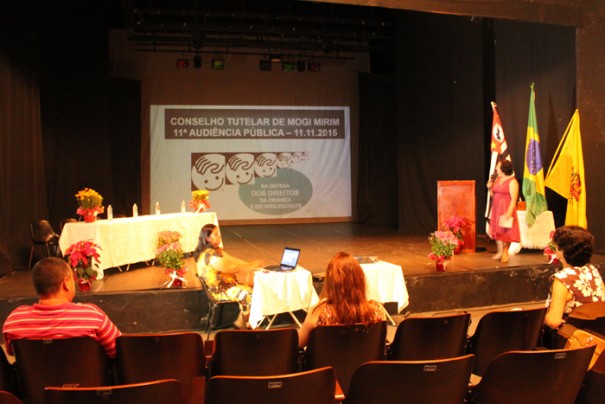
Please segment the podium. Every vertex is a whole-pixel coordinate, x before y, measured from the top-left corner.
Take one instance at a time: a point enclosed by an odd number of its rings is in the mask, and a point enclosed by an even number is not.
[[[476,245],[476,225],[475,220],[476,214],[475,191],[475,180],[461,180],[459,181],[437,181],[438,207],[438,229],[443,229],[446,221],[453,216],[463,217],[467,219],[469,223],[463,228],[464,244],[462,252],[474,252]]]

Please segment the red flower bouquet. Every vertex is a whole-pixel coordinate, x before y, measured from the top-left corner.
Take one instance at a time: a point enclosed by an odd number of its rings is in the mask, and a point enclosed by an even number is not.
[[[81,241],[71,245],[66,251],[64,256],[68,263],[74,271],[80,290],[85,291],[90,290],[92,280],[103,278],[103,271],[97,267],[99,267],[99,255],[97,250],[102,248],[91,241]]]

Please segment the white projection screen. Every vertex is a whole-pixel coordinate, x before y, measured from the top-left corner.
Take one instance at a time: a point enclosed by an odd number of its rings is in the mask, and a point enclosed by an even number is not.
[[[269,221],[276,219],[335,218],[345,220],[351,218],[350,114],[348,106],[231,106],[151,105],[150,116],[150,212],[157,201],[165,213],[180,211],[183,199],[188,205],[192,190],[205,189],[210,191],[210,210],[217,212],[219,220],[246,221]]]

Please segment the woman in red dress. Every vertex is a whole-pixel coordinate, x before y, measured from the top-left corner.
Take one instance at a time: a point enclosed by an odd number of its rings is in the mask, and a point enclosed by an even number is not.
[[[497,163],[496,168],[497,178],[493,181],[491,180],[486,184],[493,198],[490,225],[490,232],[489,236],[496,241],[497,247],[497,253],[491,258],[498,259],[504,263],[508,262],[508,249],[511,242],[520,242],[520,235],[518,221],[516,213],[516,205],[519,193],[519,186],[514,174],[512,163],[507,160],[502,160]]]

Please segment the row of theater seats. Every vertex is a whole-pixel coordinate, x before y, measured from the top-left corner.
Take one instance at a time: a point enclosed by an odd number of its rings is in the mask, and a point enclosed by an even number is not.
[[[53,392],[43,390],[48,386],[122,386],[102,388],[98,395],[113,397],[115,402],[128,391],[156,389],[145,401],[153,403],[159,385],[175,385],[174,380],[138,386],[132,384],[176,378],[182,397],[178,394],[170,401],[222,403],[253,402],[323,402],[328,396],[331,402],[343,400],[347,403],[400,402],[462,403],[468,392],[471,372],[484,377],[471,391],[477,403],[525,402],[529,396],[533,402],[573,403],[582,383],[595,346],[574,350],[536,350],[545,309],[535,309],[490,313],[483,316],[470,340],[466,341],[469,319],[468,313],[432,317],[408,318],[399,324],[392,343],[386,346],[386,324],[317,327],[312,332],[305,352],[299,352],[297,331],[293,329],[253,331],[227,330],[218,332],[209,351],[205,352],[201,336],[196,333],[183,333],[121,336],[117,341],[116,363],[110,363],[97,343],[87,338],[46,341],[15,341],[16,371],[21,390],[31,403],[48,401]],[[72,398],[64,402],[77,402]],[[1,389],[11,390],[10,385]]]

